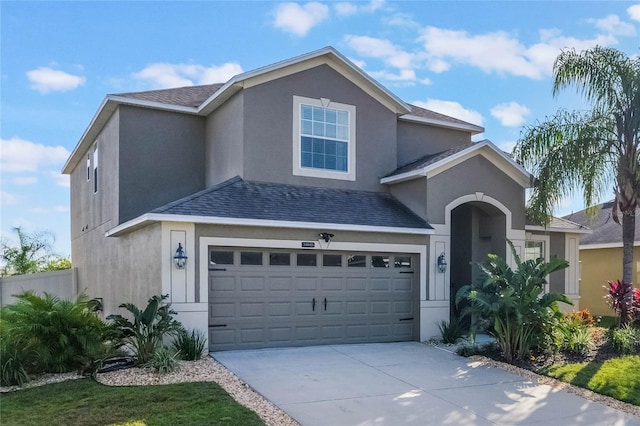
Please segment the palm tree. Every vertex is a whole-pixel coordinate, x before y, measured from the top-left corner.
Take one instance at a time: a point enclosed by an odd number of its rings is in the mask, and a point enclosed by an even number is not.
[[[622,215],[623,245],[623,281],[632,282],[633,249],[635,226],[635,212],[640,203],[639,125],[640,121],[640,58],[631,58],[613,48],[597,47],[578,53],[574,50],[563,51],[555,60],[553,72],[553,95],[572,85],[591,105],[591,110],[570,112],[562,109],[545,121],[524,129],[514,151],[515,159],[530,169],[537,178],[534,184],[528,208],[531,217],[545,225],[549,222],[553,208],[562,198],[571,195],[577,188],[582,191],[586,205],[591,206],[613,185],[615,197],[614,219],[618,224]]]

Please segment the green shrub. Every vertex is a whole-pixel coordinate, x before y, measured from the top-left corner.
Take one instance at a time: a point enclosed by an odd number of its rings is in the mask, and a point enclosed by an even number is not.
[[[524,359],[533,348],[542,344],[546,336],[551,334],[554,321],[561,315],[557,306],[558,301],[572,304],[564,295],[553,293],[543,293],[547,275],[567,267],[569,262],[554,257],[547,263],[542,258],[522,262],[516,252],[513,244],[509,241],[517,268],[514,272],[500,256],[490,254],[486,265],[478,264],[483,276],[482,282],[477,286],[463,286],[456,295],[456,304],[466,300],[469,305],[462,311],[464,315],[471,315],[473,321],[487,319],[492,324],[496,340],[506,360],[510,362],[513,358]]]
[[[152,359],[146,364],[153,368],[157,373],[166,374],[175,371],[177,364],[177,359],[179,355],[179,352],[172,352],[167,348],[163,346],[157,348],[153,355]]]
[[[442,342],[446,344],[455,344],[463,335],[463,328],[459,320],[454,318],[450,322],[442,321],[437,324],[441,334]]]
[[[593,336],[593,328],[590,324],[595,323],[586,310],[563,315],[554,325],[553,334],[554,352],[561,351],[569,352],[581,355],[587,355],[595,346],[595,340]]]
[[[0,386],[6,386],[21,385],[31,380],[30,379],[26,367],[28,360],[27,354],[16,347],[14,341],[8,339],[0,333],[0,338],[2,341],[0,344]]]
[[[178,334],[172,345],[175,351],[180,354],[181,359],[189,361],[197,360],[201,359],[205,351],[206,341],[205,335],[200,330],[192,330],[190,334],[186,329],[181,329]]]
[[[133,315],[133,322],[119,314],[112,314],[107,317],[120,333],[120,337],[127,348],[133,352],[137,364],[145,364],[149,363],[158,349],[163,347],[163,338],[177,334],[182,328],[181,324],[172,317],[177,313],[171,309],[169,304],[164,302],[168,295],[155,296],[149,299],[147,307],[143,311],[131,303],[124,303],[118,306],[127,310]]]
[[[629,355],[637,354],[640,346],[640,330],[629,325],[622,326],[624,327],[610,329],[608,336],[608,341],[613,350],[618,354]]]
[[[74,300],[65,300],[46,293],[41,297],[32,292],[25,292],[16,296],[17,302],[2,309],[2,353],[8,356],[7,372],[12,371],[20,375],[22,370],[34,374],[67,372],[77,370],[90,371],[99,363],[100,359],[113,353],[115,348],[110,342],[110,329],[88,307],[88,298],[82,294]]]

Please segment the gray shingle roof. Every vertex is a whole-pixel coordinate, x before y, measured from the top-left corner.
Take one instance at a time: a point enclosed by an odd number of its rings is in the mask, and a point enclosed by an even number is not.
[[[474,142],[469,143],[457,146],[448,150],[422,157],[408,164],[401,166],[391,173],[383,177],[389,177],[412,171],[421,169],[435,163],[464,150],[474,145]]]
[[[236,177],[217,185],[153,210],[152,213],[266,220],[321,223],[408,228],[433,229],[426,222],[412,212],[392,196],[386,193],[297,186],[281,184],[249,182]]]
[[[461,120],[433,111],[410,104],[408,104],[412,110],[410,115],[413,115],[424,118],[444,121],[457,124],[477,126],[476,124],[471,123]]]
[[[612,200],[601,204],[597,207],[599,208],[595,217],[589,218],[585,210],[587,209],[564,216],[564,218],[588,227],[592,228],[592,233],[582,236],[580,243],[581,245],[598,244],[604,244],[617,243],[622,244],[622,226],[614,222],[612,215],[612,211],[614,203]],[[634,241],[640,241],[640,228],[636,225]],[[640,217],[640,209],[636,211],[636,218]]]
[[[223,82],[214,84],[194,86],[138,92],[114,94],[116,96],[154,102],[165,104],[192,107],[198,107],[221,87],[223,86]]]
[[[174,105],[192,107],[198,107],[225,84],[223,83],[217,83],[215,84],[203,85],[136,92],[112,94],[116,96],[160,103],[170,105]],[[409,105],[412,110],[411,114],[420,117],[444,121],[457,124],[470,125],[470,123],[451,117],[429,110],[413,105]]]
[[[546,227],[553,229],[561,229],[572,230],[587,229],[588,227],[584,225],[574,222],[565,218],[552,217],[550,222]],[[537,226],[542,226],[528,217],[526,219],[526,225]]]

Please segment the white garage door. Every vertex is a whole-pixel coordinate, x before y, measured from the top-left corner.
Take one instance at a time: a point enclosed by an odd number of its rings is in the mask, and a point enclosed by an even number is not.
[[[403,341],[418,339],[418,322],[417,256],[408,254],[333,252],[223,248],[211,248],[209,255],[209,339],[211,351],[325,344]]]

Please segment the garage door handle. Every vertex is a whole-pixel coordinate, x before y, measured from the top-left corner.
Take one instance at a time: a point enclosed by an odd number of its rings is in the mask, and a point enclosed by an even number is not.
[[[217,325],[212,325],[209,327],[214,328],[223,327],[227,327],[227,324],[219,324]]]
[[[312,311],[316,311],[315,310],[316,301],[314,297],[312,300]]]
[[[400,271],[400,274],[414,274],[414,271]]]
[[[327,300],[328,299],[324,298],[324,309],[326,312],[327,308]]]
[[[409,321],[414,320],[414,317],[409,317],[407,318],[402,318],[398,320],[400,321]]]
[[[209,268],[209,271],[225,271],[228,269],[224,268]]]

